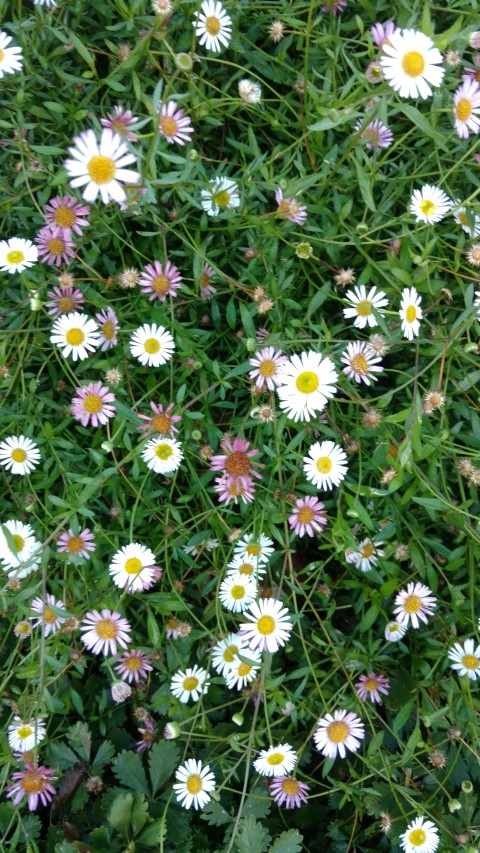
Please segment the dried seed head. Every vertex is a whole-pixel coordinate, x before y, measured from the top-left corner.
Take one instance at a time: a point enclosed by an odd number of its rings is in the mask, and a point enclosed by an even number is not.
[[[446,763],[446,757],[445,753],[439,750],[433,750],[429,755],[428,759],[431,766],[437,769],[441,769],[445,767]]]
[[[273,20],[268,30],[270,39],[275,43],[280,42],[284,36],[285,32],[285,27],[283,23],[279,20]]]
[[[85,781],[85,788],[89,794],[97,795],[101,793],[103,789],[104,784],[100,776],[93,776]]]
[[[394,558],[398,561],[404,561],[409,558],[409,549],[406,544],[400,543],[402,544],[398,545],[394,553]]]
[[[383,469],[382,474],[380,481],[381,485],[387,485],[393,480],[396,475],[396,470],[392,467],[387,469]]]
[[[392,826],[392,819],[389,813],[385,812],[380,812],[380,828],[383,833],[387,835],[390,831]]]
[[[340,287],[344,287],[355,282],[356,278],[355,272],[353,268],[339,268],[338,272],[334,276],[334,281],[336,285]]]
[[[366,428],[374,430],[380,425],[383,416],[381,412],[377,409],[369,408],[362,415],[362,419],[364,424]]]
[[[470,459],[464,458],[457,461],[456,465],[459,472],[462,477],[468,479],[474,470],[474,467]]]

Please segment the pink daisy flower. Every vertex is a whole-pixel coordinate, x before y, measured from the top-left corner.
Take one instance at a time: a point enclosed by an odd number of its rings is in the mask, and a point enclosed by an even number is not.
[[[174,407],[174,403],[169,403],[165,410],[162,404],[156,404],[150,401],[150,407],[154,414],[152,415],[137,415],[146,422],[138,427],[139,431],[154,432],[160,435],[169,435],[173,437],[178,431],[174,424],[181,421],[181,415],[170,415]]]
[[[251,476],[261,479],[261,474],[254,470],[252,461],[253,457],[257,455],[259,451],[255,449],[250,450],[250,442],[244,439],[226,437],[221,442],[220,447],[224,450],[224,454],[218,455],[213,455],[210,460],[210,471],[221,471],[224,477],[228,478],[230,483],[233,482],[243,485],[246,489],[251,483]]]
[[[52,291],[47,291],[47,296],[50,297],[49,301],[45,302],[45,306],[50,316],[57,318],[64,314],[67,314],[78,311],[82,306],[84,302],[84,296],[80,290],[72,286],[62,287],[54,286]]]
[[[383,50],[383,45],[388,41],[390,37],[395,31],[396,27],[393,21],[387,21],[385,24],[377,23],[370,28],[370,32],[372,36],[373,40],[377,47]]]
[[[46,594],[44,602],[41,597],[34,598],[31,604],[31,608],[34,613],[38,615],[38,618],[32,622],[32,627],[42,626],[42,633],[44,637],[55,634],[59,629],[61,625],[65,622],[65,618],[58,615],[51,609],[51,605],[57,608],[64,609],[64,605],[62,601],[57,601],[53,595]]]
[[[137,684],[140,678],[146,678],[149,671],[153,671],[153,667],[150,665],[148,656],[144,652],[131,649],[131,651],[125,652],[114,667],[115,671],[119,674],[122,679],[130,683],[134,680]]]
[[[249,478],[243,478],[242,481],[225,476],[215,479],[214,491],[218,494],[218,500],[227,504],[231,501],[236,505],[241,501],[245,503],[253,503],[255,488],[254,482]]]
[[[43,226],[35,237],[35,242],[38,247],[39,258],[50,265],[55,265],[59,268],[62,262],[68,263],[70,259],[75,257],[74,244],[71,238],[71,231],[66,231],[59,227]]]
[[[65,236],[69,236],[73,230],[78,235],[82,235],[82,229],[89,226],[88,216],[91,208],[87,205],[79,203],[76,198],[65,194],[62,196],[58,195],[47,203],[44,208],[44,215],[47,225],[53,228],[61,228]]]
[[[297,535],[301,537],[307,534],[312,538],[316,532],[322,532],[323,527],[327,524],[327,518],[324,504],[312,496],[297,499],[295,508],[288,520],[291,529]]]
[[[100,350],[104,351],[117,344],[117,333],[119,329],[118,319],[114,310],[110,307],[108,307],[95,315],[98,326],[100,346]]]
[[[473,79],[464,82],[454,93],[453,102],[454,123],[456,132],[460,138],[467,139],[471,133],[478,134],[480,130],[480,85]]]
[[[389,678],[382,675],[376,676],[374,672],[372,672],[367,676],[361,675],[358,682],[355,684],[357,696],[363,701],[366,701],[369,697],[372,703],[380,703],[381,699],[380,692],[387,696],[389,692]]]
[[[216,292],[216,287],[210,283],[215,275],[215,271],[209,264],[205,263],[200,279],[200,299],[210,300]]]
[[[167,260],[164,269],[160,261],[154,261],[154,264],[147,265],[139,281],[139,285],[142,293],[149,294],[149,302],[158,297],[162,302],[166,301],[166,295],[177,296],[177,290],[181,287],[182,277],[177,267]]]
[[[347,365],[342,371],[346,376],[354,380],[359,384],[364,383],[368,385],[378,380],[376,373],[381,373],[385,369],[381,366],[382,358],[376,355],[367,342],[361,341],[356,341],[348,343],[346,350],[342,354],[341,362]]]
[[[117,644],[122,648],[126,648],[131,641],[130,635],[131,627],[126,619],[121,617],[119,613],[105,608],[100,613],[96,610],[87,613],[79,629],[84,632],[80,638],[86,648],[94,654],[117,655]]]
[[[158,127],[160,132],[166,139],[171,144],[175,142],[182,146],[191,141],[191,137],[194,132],[190,117],[184,114],[185,110],[182,108],[177,109],[177,105],[175,101],[171,100],[162,105]]]
[[[147,717],[144,727],[139,728],[139,734],[141,735],[141,739],[136,744],[136,752],[141,753],[151,748],[156,738],[156,727],[154,721]]]
[[[356,123],[354,127],[355,132],[360,133],[360,138],[364,140],[367,149],[376,150],[383,148],[388,148],[393,143],[393,133],[384,123],[377,119],[369,123],[361,130],[365,120],[359,119]]]
[[[111,130],[119,134],[130,141],[138,141],[138,135],[130,127],[137,124],[139,120],[132,113],[130,109],[123,109],[120,105],[115,105],[113,109],[113,113],[107,113],[107,118],[100,119],[102,126]]]
[[[26,796],[29,811],[34,811],[37,809],[39,802],[44,806],[48,805],[56,794],[56,790],[51,783],[56,780],[55,771],[42,765],[36,767],[32,764],[25,764],[23,769],[12,774],[12,783],[9,785],[6,796],[13,798],[13,806],[18,806]]]
[[[270,783],[269,788],[269,792],[277,806],[283,806],[287,809],[298,808],[308,801],[308,796],[309,786],[290,776],[279,776]]]
[[[110,404],[115,401],[115,396],[106,386],[102,386],[101,382],[95,382],[85,386],[76,388],[77,395],[72,400],[71,412],[74,418],[81,422],[82,426],[87,426],[90,422],[93,427],[106,424],[108,419],[115,415],[115,408]]]
[[[94,535],[90,529],[86,528],[77,534],[70,528],[69,530],[61,533],[57,540],[57,551],[88,559],[90,558],[90,554],[96,550],[96,545],[94,539]]]
[[[249,372],[249,377],[255,380],[255,384],[256,388],[263,390],[266,386],[270,391],[274,391],[276,385],[280,384],[279,369],[289,360],[280,351],[271,346],[263,349],[255,353],[253,357],[249,359],[249,363],[254,369]]]
[[[345,7],[347,6],[348,0],[327,0],[327,3],[322,7],[322,11],[334,15],[338,12],[342,12]]]
[[[278,188],[275,193],[275,198],[278,204],[277,215],[281,216],[296,224],[302,226],[305,224],[307,217],[307,207],[299,204],[294,198],[284,198],[282,189]]]

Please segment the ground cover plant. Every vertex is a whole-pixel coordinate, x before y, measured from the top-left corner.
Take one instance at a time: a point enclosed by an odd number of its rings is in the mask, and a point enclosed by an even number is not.
[[[124,0],[5,2],[0,2],[1,170],[0,301],[2,668],[1,849],[71,853],[162,850],[246,853],[476,851],[480,848],[478,700],[480,665],[478,594],[480,446],[479,392],[480,212],[478,205],[480,104],[480,16],[477,2],[430,3],[307,2]]]

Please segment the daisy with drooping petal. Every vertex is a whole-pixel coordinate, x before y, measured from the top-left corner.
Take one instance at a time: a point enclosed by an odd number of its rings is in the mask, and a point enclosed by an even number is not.
[[[255,385],[257,389],[264,390],[265,386],[268,390],[273,391],[280,381],[279,368],[288,361],[287,357],[282,354],[280,350],[276,350],[272,345],[263,349],[255,353],[253,357],[249,359],[249,363],[254,369],[250,371],[248,375],[252,380],[255,379]]]
[[[140,361],[143,365],[156,367],[161,365],[168,361],[172,356],[175,346],[172,335],[163,326],[151,325],[145,324],[137,329],[130,338],[130,351],[132,355]]]
[[[369,698],[372,703],[381,703],[381,698],[380,694],[388,695],[389,691],[389,679],[382,675],[377,676],[373,671],[367,676],[361,675],[358,682],[355,684],[357,696],[363,701],[365,701]]]
[[[324,504],[312,496],[297,499],[295,508],[292,514],[288,519],[290,527],[300,538],[306,534],[312,538],[316,533],[321,532],[327,523],[327,518]]]
[[[247,477],[243,478],[242,480],[224,475],[215,479],[214,490],[218,495],[218,500],[227,504],[232,500],[236,506],[240,500],[244,503],[250,503],[254,501],[255,487],[254,481]]]
[[[407,628],[403,625],[395,621],[391,621],[386,625],[385,630],[385,639],[390,642],[396,642],[402,639],[406,632]]]
[[[358,545],[358,550],[353,552],[350,562],[354,563],[357,568],[364,572],[370,571],[372,567],[378,563],[378,557],[383,557],[385,552],[378,547],[378,546],[384,543],[380,542],[374,544],[371,540],[367,538]]]
[[[380,365],[382,359],[375,354],[367,342],[358,341],[348,343],[346,351],[342,355],[341,362],[347,365],[342,372],[348,377],[353,379],[360,384],[363,382],[368,385],[378,380],[378,376],[374,374],[383,372],[384,368]]]
[[[91,554],[97,549],[94,540],[94,535],[90,529],[86,528],[76,534],[71,527],[69,530],[62,532],[58,538],[57,543],[57,551],[61,553],[66,553],[73,556],[89,559]]]
[[[13,38],[0,30],[0,79],[3,78],[4,74],[14,73],[16,71],[21,71],[23,58],[21,48],[17,46],[10,46]]]
[[[216,216],[220,214],[222,210],[237,208],[240,204],[240,199],[237,182],[225,177],[218,177],[211,182],[208,189],[201,190],[200,197],[200,203],[202,208],[211,216]]]
[[[406,832],[399,836],[404,853],[435,853],[440,842],[437,828],[431,821],[427,820],[423,817],[418,817],[408,825]]]
[[[147,677],[148,673],[154,669],[149,662],[149,658],[144,652],[132,649],[131,651],[124,652],[115,666],[114,669],[124,681],[131,683],[134,681],[138,684],[139,680]]]
[[[149,295],[149,302],[157,298],[162,302],[165,302],[167,295],[176,296],[182,282],[182,277],[177,267],[167,260],[164,268],[158,260],[146,266],[139,281],[139,285],[142,293]]]
[[[303,420],[309,421],[316,413],[323,410],[332,396],[336,393],[335,383],[339,379],[332,360],[314,351],[309,351],[294,355],[280,367],[280,383],[277,388],[277,392],[280,402],[280,406],[294,421]]]
[[[215,790],[215,779],[208,764],[203,766],[201,761],[197,761],[190,759],[177,769],[175,777],[178,782],[172,786],[178,803],[185,808],[189,808],[202,809],[211,799],[210,793]]]
[[[329,489],[339,485],[346,475],[347,471],[347,458],[343,449],[332,441],[324,441],[322,442],[317,442],[310,447],[308,454],[303,461],[304,472],[307,479],[320,489]]]
[[[397,594],[395,601],[394,613],[398,621],[407,628],[410,621],[414,630],[420,627],[420,620],[426,624],[428,621],[428,617],[432,615],[436,607],[437,599],[431,594],[432,592],[428,587],[420,583],[414,583],[412,582],[407,585],[407,589]]]
[[[76,388],[76,396],[72,398],[71,412],[73,417],[80,422],[85,427],[90,424],[94,427],[106,424],[109,418],[115,417],[116,411],[114,407],[110,404],[115,401],[115,396],[106,386],[102,386],[101,382],[95,382],[85,386]]]
[[[244,642],[237,634],[230,634],[214,645],[212,652],[212,665],[216,672],[221,675],[225,673],[230,665],[234,663],[240,650],[247,648]]]
[[[225,680],[228,688],[232,689],[236,688],[240,690],[246,687],[252,681],[256,678],[259,669],[261,665],[261,652],[258,650],[250,649],[246,650],[241,648],[239,652],[239,656],[235,657],[233,661],[226,666],[224,673]]]
[[[71,232],[66,232],[60,227],[47,225],[40,229],[35,238],[35,242],[38,248],[38,253],[40,260],[50,265],[55,265],[59,268],[63,262],[68,264],[70,260],[75,257],[74,244],[70,236]]]
[[[160,435],[170,435],[172,438],[179,430],[173,425],[182,420],[181,415],[174,415],[170,414],[175,406],[174,402],[170,403],[164,408],[163,404],[156,404],[150,401],[150,407],[154,415],[144,415],[140,414],[137,416],[146,422],[137,428],[141,431],[149,432],[152,431]]]
[[[49,604],[63,611],[64,605],[62,601],[57,601],[54,595],[46,594],[45,601],[40,597],[32,599],[31,608],[34,614],[37,614],[38,618],[32,622],[32,627],[42,626],[42,633],[44,637],[55,634],[65,621],[65,618],[56,614]]]
[[[127,588],[131,592],[141,591],[148,587],[157,576],[155,561],[155,556],[151,550],[145,546],[135,542],[123,547],[115,553],[108,569],[113,581],[119,588]]]
[[[247,577],[252,577],[257,579],[266,573],[265,563],[261,563],[259,559],[240,554],[236,554],[227,565],[227,577],[238,574],[244,578]]]
[[[248,609],[257,596],[257,585],[254,578],[238,574],[229,576],[220,584],[219,597],[222,604],[227,610],[237,613],[242,612]]]
[[[117,335],[119,328],[118,319],[114,310],[110,307],[108,307],[95,315],[95,317],[98,327],[100,346],[100,351],[105,351],[113,346],[117,344]]]
[[[333,716],[329,714],[318,720],[317,727],[313,737],[317,749],[327,758],[336,758],[338,753],[344,759],[347,751],[356,752],[365,736],[365,731],[362,721],[353,713],[342,709],[334,711]]]
[[[56,794],[56,789],[51,783],[56,780],[55,771],[42,765],[36,767],[30,763],[26,763],[22,770],[12,773],[12,782],[8,787],[6,796],[12,798],[13,804],[17,808],[26,796],[29,811],[37,811],[39,799],[42,806],[47,806]]]
[[[70,185],[74,188],[86,186],[83,192],[84,199],[89,202],[94,202],[100,192],[103,203],[107,204],[112,200],[118,202],[124,202],[127,197],[122,183],[135,184],[139,182],[140,178],[139,173],[124,167],[136,161],[136,156],[129,151],[121,136],[107,128],[103,128],[99,145],[94,132],[91,128],[74,138],[74,145],[68,149],[72,156],[63,163],[70,178]]]
[[[345,295],[350,304],[347,308],[343,309],[343,314],[346,319],[350,319],[354,318],[354,327],[362,329],[367,326],[372,328],[378,325],[377,321],[373,313],[373,309],[381,315],[383,315],[382,309],[389,304],[384,292],[379,290],[374,286],[367,292],[365,285],[355,286],[354,290],[348,290]]]
[[[0,464],[13,474],[18,475],[25,475],[30,473],[39,464],[40,458],[40,452],[36,443],[22,435],[18,437],[10,436],[0,442]]]
[[[166,139],[170,144],[177,143],[182,146],[191,141],[191,137],[194,132],[190,117],[186,115],[184,108],[177,108],[177,104],[175,100],[171,100],[161,106],[160,117],[158,127],[159,131]]]
[[[281,776],[274,779],[269,786],[269,793],[272,797],[274,802],[280,807],[284,806],[287,809],[298,808],[308,801],[308,796],[309,786],[290,776]]]
[[[66,358],[71,355],[74,361],[83,360],[99,346],[99,334],[96,322],[89,318],[84,314],[74,312],[69,314],[60,316],[53,325],[50,339],[51,343],[62,349],[62,355]]]
[[[253,763],[257,772],[264,776],[283,776],[291,772],[295,766],[298,757],[297,754],[288,743],[280,744],[261,751],[259,756]]]
[[[359,119],[356,123],[354,127],[355,132],[359,134],[360,139],[364,140],[367,149],[376,150],[390,147],[393,141],[393,133],[384,123],[377,119],[369,123],[364,127],[364,120]]]
[[[258,537],[253,534],[247,535],[237,540],[234,546],[234,554],[239,556],[243,559],[255,560],[259,565],[267,564],[274,552],[274,541],[262,533]]]
[[[14,716],[14,722],[8,726],[8,743],[13,751],[24,753],[34,749],[46,736],[46,728],[42,718],[23,722],[20,716]]]
[[[440,188],[433,185],[425,185],[419,190],[414,190],[411,199],[410,208],[410,212],[414,215],[417,222],[421,221],[426,223],[433,224],[441,220],[450,210],[452,206],[452,201]]]
[[[277,215],[303,227],[307,218],[307,206],[299,204],[295,198],[284,198],[282,188],[277,188],[275,195],[275,199],[278,205]]]
[[[0,526],[0,560],[3,564],[1,568],[5,571],[14,570],[14,578],[21,579],[26,577],[38,567],[41,557],[40,550],[42,545],[36,538],[31,526],[15,520],[9,520]],[[6,533],[10,534],[8,540]]]
[[[149,441],[142,452],[142,458],[146,463],[148,467],[156,473],[166,474],[170,474],[177,470],[183,458],[183,454],[180,443],[172,438],[167,438],[163,436],[159,436]]]
[[[387,21],[385,24],[377,23],[370,28],[371,35],[376,46],[383,50],[383,46],[389,39],[392,34],[396,31],[396,27],[393,21]]]
[[[132,113],[130,109],[123,109],[120,105],[115,105],[113,109],[113,113],[107,113],[107,118],[101,118],[100,122],[102,126],[109,129],[113,132],[119,134],[129,141],[138,141],[138,136],[134,129],[139,120]]]
[[[184,671],[179,671],[174,675],[171,681],[171,692],[181,703],[186,704],[191,698],[195,703],[201,696],[206,693],[209,687],[208,674],[203,668],[196,665],[192,668],[188,668]]]
[[[44,206],[44,215],[47,225],[53,228],[60,228],[67,236],[73,231],[78,235],[82,235],[82,229],[89,226],[88,216],[90,212],[89,206],[80,204],[75,197],[65,194],[62,196],[56,196]]]
[[[293,626],[290,620],[290,615],[288,609],[283,607],[281,602],[272,598],[264,598],[252,604],[246,615],[248,621],[241,624],[239,630],[239,634],[252,649],[258,649],[262,651],[274,652],[286,644]]]
[[[465,139],[469,137],[470,133],[478,134],[480,129],[480,119],[478,114],[480,111],[480,84],[474,79],[466,79],[456,91],[453,98],[453,109],[455,129],[459,137]]]
[[[452,214],[456,222],[461,225],[462,229],[472,238],[480,236],[480,215],[472,213],[469,218],[466,206],[462,206],[460,202],[456,202],[456,204],[460,204],[460,207],[456,207],[452,210]]]
[[[475,680],[480,674],[480,645],[475,646],[475,641],[472,639],[466,639],[463,646],[458,642],[448,651],[448,657],[452,662],[451,667],[458,671],[459,675],[463,676],[467,675],[470,680]]]
[[[81,624],[80,629],[83,633],[80,638],[85,647],[94,654],[117,655],[117,644],[124,650],[131,641],[130,633],[131,628],[127,620],[121,617],[117,611],[113,612],[104,607],[101,612],[94,610],[87,613]]]
[[[422,317],[421,298],[414,287],[409,289],[405,288],[402,292],[402,296],[401,307],[399,313],[400,318],[402,321],[402,331],[405,337],[409,340],[413,340],[414,336],[418,336],[420,325],[420,321]]]
[[[50,315],[55,318],[78,311],[82,307],[84,300],[84,296],[78,288],[72,286],[62,287],[54,286],[52,291],[47,291],[47,296],[51,298],[45,302],[45,307]]]
[[[382,47],[383,54],[380,59],[383,74],[393,89],[399,92],[400,98],[419,97],[424,99],[432,95],[432,87],[436,88],[440,86],[443,80],[444,70],[440,65],[442,61],[442,56],[439,50],[435,48],[432,40],[421,32],[410,29],[396,29],[389,37]]]
[[[8,272],[12,274],[16,272],[21,272],[25,269],[31,267],[38,260],[38,251],[36,246],[29,240],[13,237],[6,241],[0,241],[0,270],[4,272]],[[2,50],[0,45],[0,58]],[[0,61],[0,73],[1,71],[1,59]]]
[[[209,264],[205,263],[200,278],[200,298],[206,300],[210,300],[217,291],[216,287],[211,283],[216,274],[214,269]]]
[[[199,37],[200,44],[206,47],[206,49],[215,52],[221,52],[222,46],[227,47],[231,39],[232,21],[222,5],[218,0],[203,0],[201,7],[201,11],[194,13],[194,18],[193,25],[195,28],[195,35]]]

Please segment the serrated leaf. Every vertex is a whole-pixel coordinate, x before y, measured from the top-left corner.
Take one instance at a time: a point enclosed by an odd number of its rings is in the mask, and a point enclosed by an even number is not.
[[[115,798],[111,806],[107,815],[108,823],[124,837],[128,837],[127,836],[131,820],[134,798],[131,793],[120,793]]]
[[[219,802],[212,800],[204,807],[200,816],[202,820],[207,821],[210,826],[220,826],[231,822],[232,818]]]
[[[153,794],[155,794],[164,783],[168,780],[174,769],[178,766],[180,758],[179,750],[175,742],[166,740],[154,744],[150,751],[148,756],[149,772]]]
[[[166,833],[166,823],[162,820],[157,820],[149,825],[138,839],[138,842],[148,847],[154,847],[160,844]]]
[[[139,755],[128,751],[124,750],[113,763],[113,771],[118,780],[129,789],[136,790],[148,795],[148,787],[145,772]]]
[[[109,764],[115,753],[115,749],[109,740],[102,743],[98,749],[92,762],[91,769],[92,775],[100,775],[106,764]]]
[[[240,819],[238,832],[234,844],[234,850],[238,853],[262,853],[265,851],[270,838],[268,831],[252,817],[249,817]]]
[[[291,829],[291,830],[284,832],[277,838],[275,840],[269,849],[268,853],[301,853],[303,837],[296,829]]]
[[[139,833],[143,828],[146,822],[148,815],[148,803],[142,793],[135,792],[131,820],[132,827],[134,834]]]

